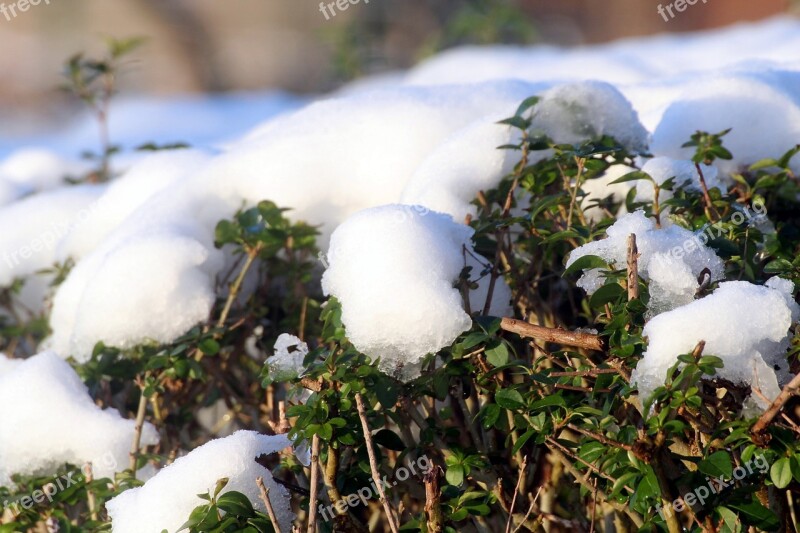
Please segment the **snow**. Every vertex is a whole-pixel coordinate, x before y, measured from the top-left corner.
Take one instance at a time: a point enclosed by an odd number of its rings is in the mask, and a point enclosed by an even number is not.
[[[745,282],[735,281],[722,283],[711,295],[655,317],[644,328],[644,335],[648,340],[648,347],[633,373],[631,381],[638,386],[640,398],[648,399],[656,388],[663,385],[668,370],[676,361],[679,354],[690,353],[701,340],[706,342],[704,354],[718,356],[723,360],[724,368],[717,370],[717,376],[738,383],[745,383],[758,388],[764,399],[754,393],[750,399],[753,408],[763,411],[780,392],[780,386],[788,376],[785,354],[789,346],[789,328],[800,316],[800,309],[793,299],[794,286],[790,281],[772,277],[764,287]]]
[[[23,361],[11,360],[0,354],[0,436],[0,486],[11,486],[11,474],[32,475],[47,475],[62,474],[66,463],[81,467],[91,461],[95,478],[112,477],[128,467],[130,450],[133,439],[135,421],[123,419],[115,409],[102,409],[95,405],[86,387],[73,369],[53,352],[43,352]],[[142,446],[157,444],[159,439],[154,426],[146,424],[142,432]]]
[[[296,336],[284,333],[279,336],[275,343],[274,348],[275,352],[273,356],[269,357],[266,361],[270,376],[276,380],[281,380],[292,379],[301,376],[305,370],[303,363],[304,359],[309,352],[308,345]]]
[[[642,152],[647,148],[648,132],[639,122],[637,114],[627,99],[613,86],[607,83],[592,81],[584,81],[556,86],[544,92],[541,101],[536,106],[531,132],[534,136],[539,133],[545,134],[558,144],[568,144],[575,145],[607,135],[614,138],[628,151],[634,153]]]
[[[380,358],[380,369],[407,381],[419,375],[421,359],[427,354],[436,352],[452,343],[458,335],[471,327],[472,321],[464,309],[461,295],[455,285],[465,265],[465,255],[474,254],[470,241],[473,229],[455,222],[448,216],[416,206],[390,205],[365,210],[351,217],[335,230],[327,255],[328,267],[323,276],[322,284],[325,294],[337,297],[342,304],[342,319],[349,339],[358,350],[374,358]]]
[[[520,157],[519,152],[497,148],[503,145],[520,143],[520,134],[509,127],[495,123],[508,116],[494,116],[481,119],[456,132],[448,138],[419,166],[401,194],[401,203],[423,205],[433,210],[451,214],[456,221],[463,221],[467,215],[475,217],[477,210],[471,203],[479,192],[497,187],[503,177],[509,174]],[[580,82],[560,85],[535,93],[540,95],[541,100],[533,109],[532,135],[545,134],[558,144],[578,144],[607,135],[613,137],[632,153],[644,152],[649,134],[639,122],[636,113],[622,94],[611,85],[597,82]],[[531,164],[551,156],[551,151],[531,152],[529,159]]]
[[[194,508],[205,503],[197,495],[213,491],[219,479],[228,478],[228,483],[221,493],[232,491],[240,492],[249,498],[255,509],[266,512],[266,508],[260,498],[255,479],[262,476],[269,493],[270,501],[282,530],[290,531],[294,515],[291,510],[289,491],[274,481],[271,472],[256,462],[254,458],[276,453],[292,445],[285,435],[268,436],[252,431],[238,431],[229,437],[213,440],[195,449],[161,470],[141,487],[131,489],[108,501],[106,507],[112,520],[113,533],[159,533],[163,530],[175,532],[185,523]]]
[[[724,278],[724,262],[701,240],[702,234],[698,235],[676,225],[660,228],[640,210],[620,217],[606,232],[607,238],[585,244],[572,252],[567,262],[568,267],[580,258],[589,255],[597,256],[621,269],[627,265],[628,236],[635,233],[640,256],[638,262],[639,275],[642,279],[653,282],[650,286],[651,303],[650,312],[654,314],[690,302],[699,286],[698,276],[707,268],[712,282]],[[592,294],[604,284],[604,272],[596,268],[584,272],[577,285]]]
[[[179,149],[161,151],[148,155],[133,165],[129,170],[109,184],[108,188],[96,202],[88,216],[75,225],[70,232],[59,244],[59,255],[62,260],[68,257],[78,259],[86,255],[96,247],[133,212],[150,198],[165,189],[173,183],[200,171],[211,157],[198,150]]]
[[[91,165],[85,161],[72,160],[58,155],[50,150],[39,148],[24,148],[14,152],[0,162],[0,182],[3,188],[14,185],[21,191],[19,195],[7,200],[14,200],[25,194],[51,189],[64,185],[67,178],[80,179],[91,169]],[[0,201],[1,206],[9,201]]]
[[[765,158],[778,158],[795,146],[800,138],[800,72],[774,71],[768,70],[714,75],[691,84],[669,105],[653,135],[652,150],[654,154],[668,156],[678,159],[692,157],[695,148],[681,148],[683,144],[698,130],[715,133],[731,128],[731,132],[723,139],[725,147],[734,154],[734,160],[720,161],[716,164],[723,173],[730,174]],[[793,170],[800,171],[800,162],[794,161]]]
[[[630,151],[655,155],[643,167],[659,184],[675,175],[680,186],[699,191],[698,175],[683,144],[699,129],[715,133],[733,127],[724,141],[736,158],[702,168],[708,187],[727,187],[731,173],[764,157],[779,157],[800,140],[800,21],[777,19],[708,32],[634,39],[590,47],[470,47],[443,52],[410,71],[358,82],[312,102],[278,93],[191,98],[118,100],[111,112],[112,139],[129,149],[143,142],[189,141],[202,149],[124,154],[113,167],[121,173],[107,185],[64,185],[64,176],[84,174],[89,164],[69,157],[96,144],[96,124],[85,115],[62,131],[35,138],[0,140],[0,154],[14,153],[0,163],[0,286],[25,278],[19,304],[37,313],[50,310],[51,335],[46,344],[62,356],[86,362],[96,342],[127,349],[143,343],[168,343],[211,315],[221,274],[232,264],[231,250],[214,248],[214,226],[240,209],[266,199],[291,209],[286,216],[321,227],[320,247],[325,249],[336,230],[341,242],[331,244],[331,255],[342,258],[326,274],[326,288],[342,297],[353,341],[370,355],[381,357],[386,370],[414,375],[419,358],[448,344],[470,321],[453,283],[465,265],[480,287],[468,297],[471,311],[481,310],[488,289],[487,260],[463,255],[472,234],[463,222],[477,212],[472,202],[478,192],[495,187],[511,170],[519,154],[497,146],[518,142],[515,131],[496,122],[513,114],[522,99],[539,94],[531,131],[571,145],[601,135],[612,135]],[[672,225],[665,210],[661,230],[640,213],[626,214],[623,206],[606,239],[579,248],[569,262],[589,253],[624,266],[627,234],[635,232],[639,240],[641,276],[651,284],[650,317],[693,302],[702,270],[708,268],[714,281],[723,279],[723,262],[704,244],[703,237]],[[609,184],[632,169],[618,164],[601,177],[584,184],[583,206],[609,196],[619,203],[634,184]],[[50,278],[35,273],[70,258],[77,262],[63,283],[51,295]],[[491,314],[511,314],[509,288],[500,279],[494,291]],[[591,293],[603,283],[600,271],[586,272],[579,284]],[[638,200],[652,199],[652,186],[644,181],[636,182]],[[367,327],[373,316],[394,318],[384,329]],[[591,207],[586,217],[597,222],[602,211]],[[399,331],[404,327],[418,328],[413,339]],[[380,227],[390,228],[392,238],[378,236]],[[363,258],[364,265],[349,264],[351,257]],[[531,162],[549,154],[536,151]],[[395,279],[408,280],[408,292]],[[792,164],[800,172],[800,156]]]
[[[674,184],[673,189],[683,189],[695,193],[703,193],[700,175],[694,162],[687,160],[677,160],[662,156],[648,160],[642,167],[642,171],[650,176],[659,187],[674,177]],[[714,188],[726,191],[726,186],[719,178],[717,168],[713,166],[699,165],[708,191]],[[635,184],[637,191],[635,201],[640,202],[653,202],[655,197],[654,184],[647,180],[638,180]],[[661,212],[664,216],[669,214],[669,207],[662,204],[674,196],[673,191],[661,189],[659,193],[659,202],[663,208]]]
[[[351,214],[365,208],[396,201],[415,168],[450,134],[490,112],[497,116],[512,115],[520,100],[529,94],[530,86],[517,82],[500,82],[481,86],[447,87],[434,89],[396,88],[331,98],[274,121],[220,155],[202,164],[199,170],[153,194],[97,244],[95,236],[106,230],[86,230],[88,244],[77,249],[94,248],[80,259],[54,297],[51,319],[53,334],[49,345],[58,352],[85,362],[98,341],[125,349],[144,342],[169,342],[208,317],[214,302],[215,279],[231,258],[213,246],[214,227],[219,220],[229,218],[243,205],[252,205],[265,198],[292,209],[288,216],[322,226],[321,247],[325,246],[331,231]],[[125,185],[120,194],[111,192],[110,211],[124,210]],[[378,137],[373,133],[380,128],[385,132]]]

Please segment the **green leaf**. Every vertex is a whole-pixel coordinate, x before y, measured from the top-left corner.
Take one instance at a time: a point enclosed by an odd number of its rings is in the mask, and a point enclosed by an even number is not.
[[[729,503],[727,506],[737,512],[739,516],[746,524],[751,525],[759,529],[767,531],[772,531],[778,529],[779,521],[777,517],[774,513],[756,501],[745,503]]]
[[[450,485],[457,486],[462,486],[465,476],[465,468],[461,465],[452,465],[447,468],[445,475],[446,480]]]
[[[563,277],[574,273],[597,268],[602,269],[609,269],[609,266],[607,262],[601,258],[593,255],[586,255],[579,258],[567,267],[562,275]]]
[[[220,346],[218,342],[211,338],[207,338],[199,343],[198,347],[204,354],[212,356],[217,354],[220,350]]]
[[[608,283],[599,288],[590,298],[590,305],[593,307],[601,307],[608,303],[616,303],[621,298],[623,294],[626,294],[626,289],[616,282]]]
[[[241,493],[234,491],[230,491],[221,495],[217,501],[217,506],[228,514],[239,517],[249,517],[253,515],[254,511],[251,503],[249,499]]]
[[[764,272],[772,274],[779,273],[787,272],[793,269],[792,263],[785,259],[777,259],[767,263],[764,268]]]
[[[712,454],[707,458],[698,463],[698,470],[707,476],[716,478],[721,477],[730,478],[732,474],[733,469],[730,457],[728,453],[724,451],[719,451]]]
[[[535,435],[536,431],[533,429],[529,429],[522,435],[518,438],[516,443],[515,443],[511,452],[512,454],[516,454],[525,444],[529,439]]]
[[[792,479],[792,474],[790,460],[788,457],[783,457],[774,462],[770,470],[770,477],[777,488],[782,489],[789,485]]]
[[[495,393],[495,400],[497,404],[506,409],[511,410],[515,410],[524,406],[524,401],[520,392],[515,389],[501,389]]]
[[[506,365],[509,360],[509,352],[506,344],[502,341],[494,341],[492,347],[488,347],[485,351],[488,362],[496,367],[501,367]]]
[[[609,185],[622,183],[634,181],[646,180],[652,182],[654,182],[653,178],[648,174],[642,171],[634,171],[629,173],[628,173],[617,179],[609,183]]]
[[[740,533],[742,530],[742,525],[737,515],[727,507],[721,506],[716,509],[717,512],[722,520],[722,526],[720,529],[720,533]]]

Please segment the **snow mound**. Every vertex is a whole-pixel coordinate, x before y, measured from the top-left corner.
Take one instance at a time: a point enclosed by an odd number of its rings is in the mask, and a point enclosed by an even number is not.
[[[208,317],[214,302],[215,279],[231,259],[213,246],[214,228],[219,220],[231,218],[237,209],[267,199],[291,209],[288,216],[322,226],[321,246],[325,246],[329,233],[350,214],[366,208],[396,201],[406,182],[423,160],[453,132],[488,114],[510,116],[520,101],[530,94],[530,85],[518,82],[500,82],[482,85],[428,89],[395,88],[332,98],[273,121],[184,179],[177,179],[141,204],[96,246],[92,231],[85,230],[93,250],[81,259],[55,294],[51,322],[53,330],[51,348],[85,362],[97,341],[123,348],[150,341],[169,342]],[[108,203],[121,204],[127,184]],[[157,172],[171,174],[165,168]]]
[[[740,72],[714,76],[686,86],[685,91],[676,98],[666,110],[653,135],[652,153],[679,159],[687,159],[694,155],[694,147],[682,148],[683,144],[698,130],[714,133],[732,129],[723,139],[724,146],[734,155],[734,160],[714,162],[724,174],[730,174],[766,158],[778,158],[795,146],[800,138],[800,72],[766,71]],[[793,169],[800,172],[800,162],[795,158]]]
[[[656,157],[647,161],[642,167],[642,171],[650,176],[660,187],[667,181],[674,178],[674,188],[679,188],[695,193],[703,193],[700,175],[694,162],[687,160],[677,160],[666,157]],[[716,188],[725,191],[726,187],[720,179],[717,167],[700,164],[706,186],[709,190]],[[637,190],[635,201],[640,202],[653,202],[655,194],[653,183],[647,180],[640,180],[635,183]],[[666,200],[673,198],[673,192],[661,189],[659,195],[659,203],[663,205]],[[662,210],[662,222],[666,220],[666,216],[669,212],[669,206],[664,206]]]
[[[531,131],[534,135],[540,133],[547,135],[559,144],[570,144],[574,145],[606,135],[612,137],[631,153],[645,152],[648,142],[648,133],[640,123],[636,112],[630,103],[617,88],[607,83],[595,81],[584,81],[557,86],[544,92],[540,101],[536,106]]]
[[[201,170],[211,157],[197,150],[170,150],[157,152],[147,156],[136,163],[124,174],[109,184],[108,188],[93,207],[92,212],[75,226],[59,246],[59,255],[62,259],[69,257],[77,259],[87,254],[98,245],[133,212],[148,199],[178,180],[183,179]]]
[[[135,421],[123,419],[115,409],[99,409],[89,395],[86,387],[75,372],[67,363],[52,352],[43,352],[23,361],[9,360],[0,354],[0,458],[0,486],[11,486],[11,474],[36,475],[51,475],[63,472],[65,463],[80,466],[92,461],[94,478],[111,477],[128,467],[130,447],[133,440]],[[146,424],[142,432],[142,446],[157,444],[159,439],[154,426]]]
[[[597,256],[619,268],[625,268],[627,260],[627,242],[629,235],[635,234],[640,255],[638,263],[640,277],[651,282],[650,289],[651,300],[650,313],[655,314],[692,301],[700,283],[698,279],[707,268],[712,282],[724,278],[724,263],[710,248],[706,247],[701,237],[688,230],[674,225],[658,230],[654,221],[646,217],[641,210],[625,215],[607,229],[607,238],[585,244],[573,251],[567,262],[568,267],[580,258],[589,255]],[[592,294],[604,284],[604,273],[599,269],[592,269],[584,272],[577,285]]]
[[[519,159],[519,152],[497,148],[519,142],[519,132],[495,123],[507,116],[493,116],[484,118],[454,133],[423,161],[407,184],[400,198],[403,204],[422,205],[436,211],[451,214],[457,222],[478,213],[471,203],[480,191],[497,187],[503,177],[509,174]],[[636,113],[622,94],[611,85],[598,82],[581,82],[554,87],[541,92],[541,100],[535,107],[531,131],[535,134],[545,134],[559,144],[577,144],[606,135],[613,137],[634,154],[643,151],[647,145],[647,132],[639,122]],[[529,162],[534,163],[551,155],[549,151],[530,153]]]
[[[81,179],[91,168],[88,162],[68,159],[60,156],[49,150],[41,148],[25,148],[13,152],[0,163],[0,183],[7,183],[14,184],[30,192],[37,192],[55,188],[64,185],[66,178]]]
[[[325,294],[337,297],[342,304],[342,319],[349,338],[357,349],[369,356],[381,359],[380,369],[406,380],[418,376],[420,360],[427,354],[434,353],[453,342],[458,335],[471,327],[472,320],[464,310],[462,298],[455,285],[466,264],[465,257],[473,253],[470,241],[473,232],[472,228],[453,222],[449,216],[433,212],[418,206],[391,205],[365,210],[351,217],[334,231],[327,257],[329,264],[321,282]]]
[[[644,328],[644,336],[648,338],[648,349],[632,374],[632,383],[636,384],[641,398],[646,401],[656,388],[663,385],[669,368],[676,363],[678,355],[690,353],[701,340],[706,342],[704,354],[717,356],[723,359],[724,368],[718,370],[717,376],[738,383],[744,383],[758,389],[765,399],[755,393],[751,398],[753,405],[763,411],[780,392],[780,383],[788,377],[785,353],[789,346],[788,328],[800,317],[800,309],[793,299],[794,286],[790,281],[772,277],[764,287],[738,281],[722,283],[711,295],[655,317]]]
[[[106,507],[111,518],[114,533],[160,533],[163,529],[174,533],[185,523],[194,508],[205,503],[196,495],[213,492],[218,480],[228,477],[229,481],[222,492],[237,491],[248,497],[256,510],[267,512],[260,498],[255,479],[262,476],[269,491],[270,501],[282,530],[290,532],[294,515],[291,510],[288,490],[274,481],[271,472],[256,462],[255,457],[276,453],[292,444],[285,435],[265,436],[253,431],[238,431],[229,437],[213,440],[199,447],[160,471],[141,487],[131,489],[108,501]]]

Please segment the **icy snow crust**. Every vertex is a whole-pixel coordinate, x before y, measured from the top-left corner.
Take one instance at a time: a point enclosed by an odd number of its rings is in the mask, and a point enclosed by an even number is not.
[[[52,352],[44,352],[23,361],[10,360],[0,353],[0,472],[0,486],[11,486],[11,474],[36,475],[66,474],[64,468],[67,463],[81,467],[91,461],[94,478],[114,477],[114,473],[123,471],[128,467],[130,447],[133,440],[135,421],[122,419],[115,409],[101,409],[96,406],[80,378],[68,364]],[[159,439],[154,427],[147,422],[142,431],[141,446],[156,445]]]
[[[238,431],[229,437],[213,440],[195,449],[166,467],[140,487],[129,490],[107,502],[106,507],[112,520],[114,533],[159,533],[165,529],[170,532],[176,532],[186,521],[194,508],[205,503],[196,495],[213,492],[218,480],[228,477],[229,481],[222,493],[233,491],[240,492],[249,498],[255,509],[266,512],[265,505],[261,502],[256,481],[257,477],[263,477],[277,519],[283,531],[290,531],[294,516],[290,506],[290,496],[288,490],[274,481],[271,472],[256,462],[255,457],[272,454],[292,445],[285,435],[265,436],[253,431]]]

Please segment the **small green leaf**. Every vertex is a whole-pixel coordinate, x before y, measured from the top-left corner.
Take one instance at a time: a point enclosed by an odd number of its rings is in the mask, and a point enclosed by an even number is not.
[[[782,489],[789,485],[792,479],[792,474],[790,461],[788,457],[782,457],[775,462],[770,469],[770,477],[777,488]]]
[[[515,410],[524,406],[524,401],[522,395],[516,389],[501,389],[495,393],[495,400],[497,404],[506,409],[511,410]]]
[[[593,255],[586,255],[579,258],[568,266],[565,270],[562,276],[566,276],[578,272],[597,268],[602,269],[608,269],[609,267],[608,263],[601,258]]]

